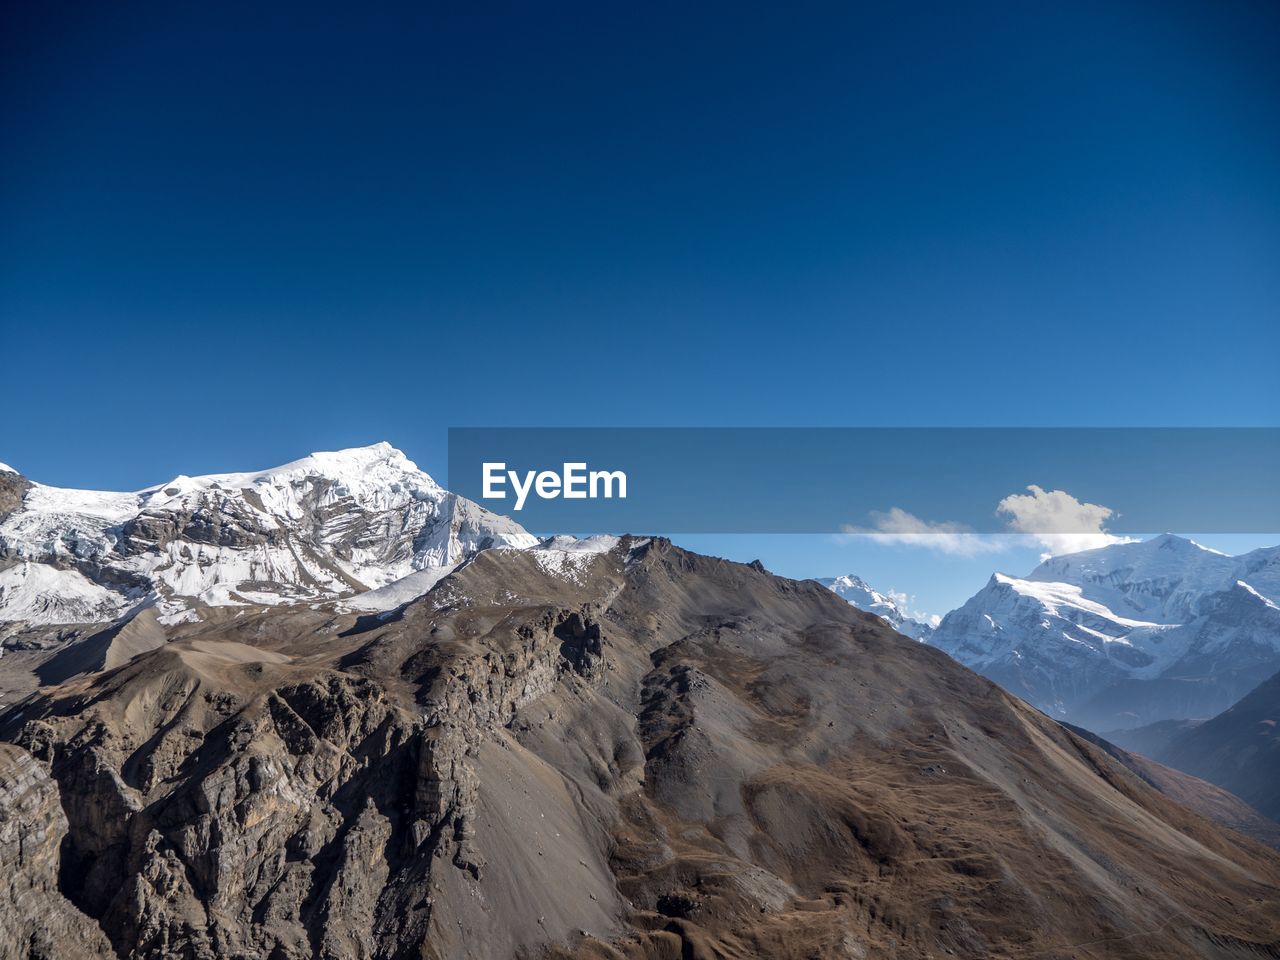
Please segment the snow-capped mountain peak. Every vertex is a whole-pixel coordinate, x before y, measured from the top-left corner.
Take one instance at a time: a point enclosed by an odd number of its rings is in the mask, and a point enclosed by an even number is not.
[[[1028,576],[1027,580],[1075,584],[1120,615],[1167,624],[1183,623],[1191,616],[1200,598],[1208,592],[1227,589],[1235,578],[1237,559],[1204,547],[1191,540],[1170,534],[1165,534],[1150,540],[1122,543],[1080,553],[1051,558],[1040,565]]]
[[[453,564],[492,544],[525,547],[538,542],[515,523],[448,492],[395,447],[385,442],[364,447],[318,453],[263,471],[176,477],[165,483],[127,493],[58,488],[29,481],[12,472],[0,476],[0,621],[77,622],[112,619],[151,596],[171,615],[178,615],[193,604],[220,605],[322,600],[382,587],[410,573]]]
[[[326,452],[318,452],[280,466],[256,472],[233,473],[191,477],[181,475],[168,482],[139,492],[147,507],[160,507],[214,490],[233,491],[250,489],[268,493],[295,488],[302,482],[328,481],[332,483],[331,497],[336,500],[348,495],[364,506],[376,509],[417,493],[424,497],[440,497],[445,491],[401,451],[384,441],[369,446]]]
[[[1234,558],[1181,537],[1167,534],[1145,541],[1120,543],[1046,560],[1023,579],[996,573],[982,590],[944,618],[929,640],[952,656],[1051,713],[1103,730],[1160,720],[1210,716],[1228,706],[1262,676],[1280,668],[1280,548],[1269,548]]]
[[[849,574],[833,578],[819,578],[819,582],[857,608],[881,617],[900,633],[918,640],[925,639],[932,631],[934,625],[909,615],[894,596],[880,593],[856,575]]]

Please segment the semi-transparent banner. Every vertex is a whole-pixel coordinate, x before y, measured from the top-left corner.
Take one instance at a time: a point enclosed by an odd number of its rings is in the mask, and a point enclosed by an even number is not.
[[[449,431],[449,488],[537,532],[786,533],[1074,533],[1104,528],[1113,533],[1280,533],[1280,428],[454,428]]]

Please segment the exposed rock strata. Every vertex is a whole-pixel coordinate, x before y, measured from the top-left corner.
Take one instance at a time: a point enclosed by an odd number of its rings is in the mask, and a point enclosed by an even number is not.
[[[43,767],[24,751],[10,744],[0,744],[0,956],[39,958],[43,960],[77,960],[112,956],[109,944],[96,925],[62,896],[58,887],[60,861],[59,848],[68,831],[67,820],[59,804],[59,789]]]

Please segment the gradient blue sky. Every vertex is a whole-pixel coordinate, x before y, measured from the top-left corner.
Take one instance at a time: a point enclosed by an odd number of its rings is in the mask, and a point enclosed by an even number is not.
[[[394,4],[359,10],[347,4],[7,4],[0,36],[0,321],[9,411],[0,423],[0,458],[42,482],[132,489],[179,474],[260,467],[308,452],[387,439],[441,474],[449,425],[1275,425],[1280,407],[1280,57],[1280,7],[1270,3],[1104,3],[1060,5],[927,3],[862,11],[847,5]],[[745,551],[788,573],[798,551],[761,540]],[[921,581],[964,583],[919,559]]]

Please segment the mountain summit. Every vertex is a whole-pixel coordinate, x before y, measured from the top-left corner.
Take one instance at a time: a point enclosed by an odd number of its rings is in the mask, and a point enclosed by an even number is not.
[[[120,493],[58,488],[29,481],[16,472],[0,472],[0,621],[38,625],[111,621],[142,605],[155,606],[163,620],[189,618],[197,608],[312,601],[350,595],[384,586],[416,571],[448,566],[489,545],[529,546],[537,541],[515,523],[448,492],[398,450],[386,443],[316,454],[264,471],[180,477],[136,492]]]

